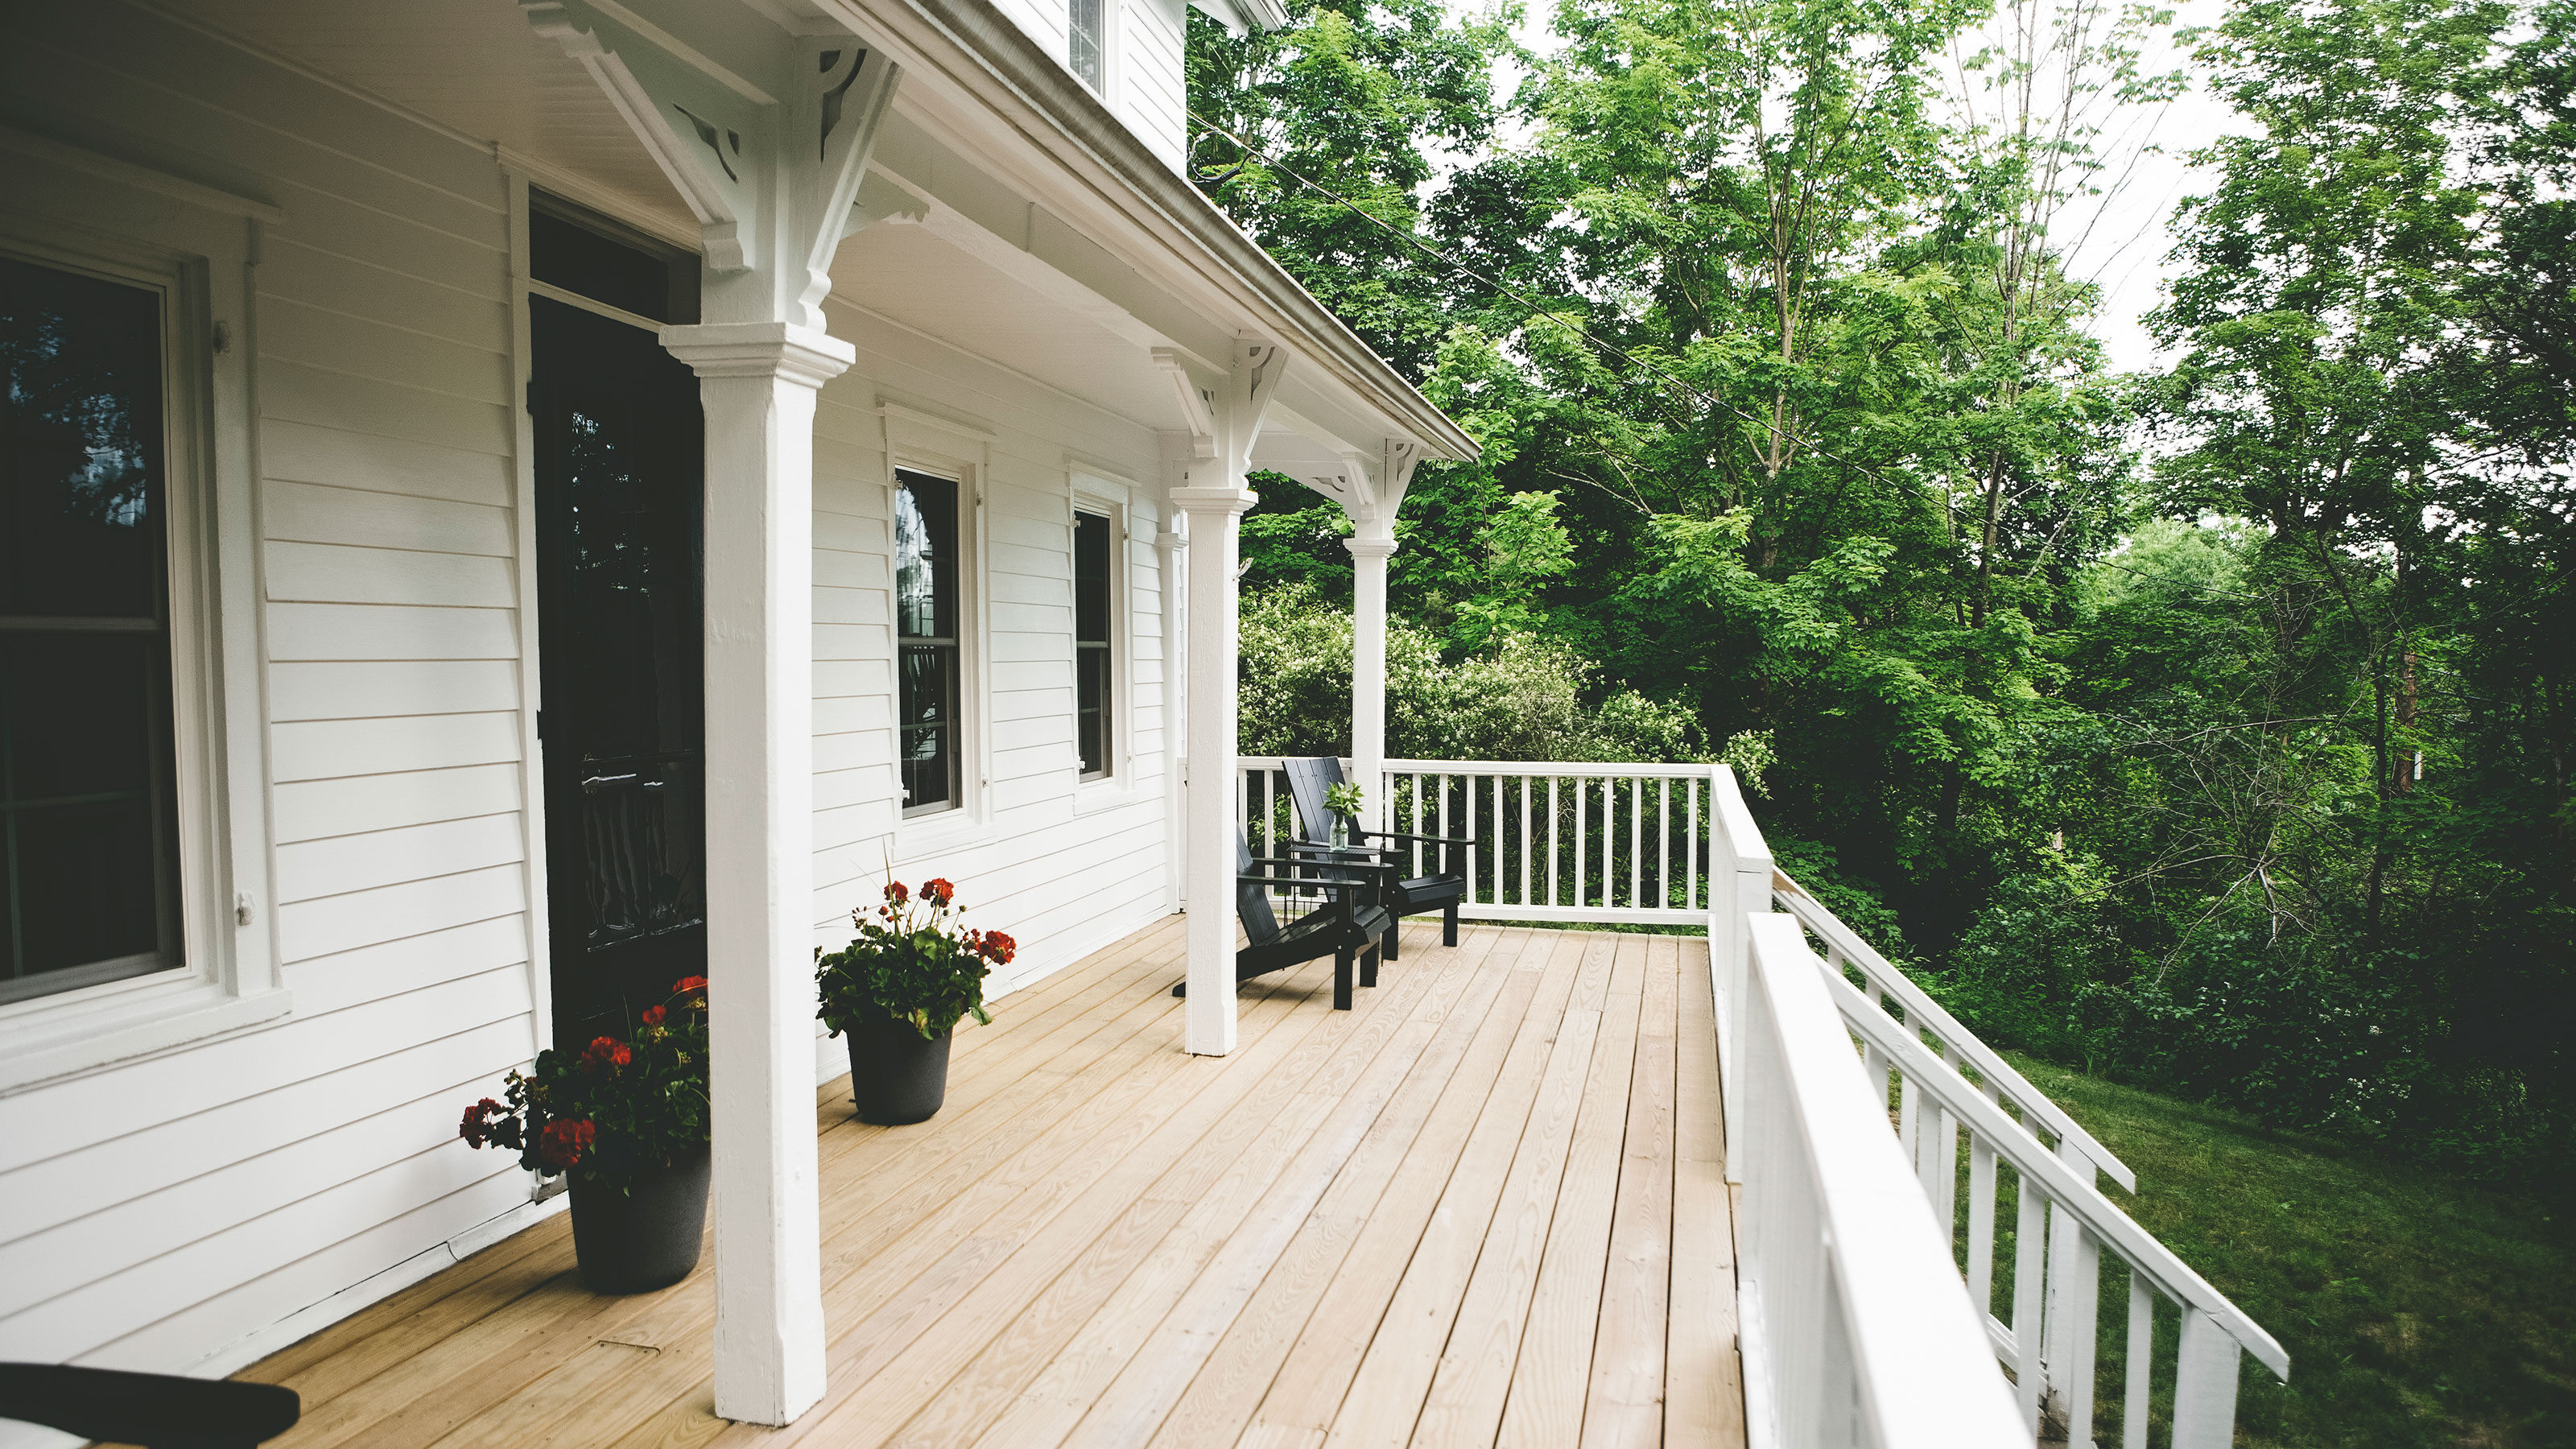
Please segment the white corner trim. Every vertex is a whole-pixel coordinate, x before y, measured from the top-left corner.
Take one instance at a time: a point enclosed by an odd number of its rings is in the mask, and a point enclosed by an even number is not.
[[[12,127],[0,126],[0,148],[140,189],[166,195],[203,209],[254,219],[270,225],[285,224],[288,213],[275,204],[242,195]]]

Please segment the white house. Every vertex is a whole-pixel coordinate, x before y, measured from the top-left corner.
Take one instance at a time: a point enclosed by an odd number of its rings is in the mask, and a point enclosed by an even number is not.
[[[638,981],[715,977],[727,1310],[789,1327],[729,1360],[728,1412],[783,1423],[817,1392],[810,1333],[814,1081],[809,958],[890,868],[966,881],[980,922],[1017,935],[1028,980],[1176,909],[1182,576],[1193,556],[1208,754],[1230,749],[1232,537],[1250,461],[1322,478],[1381,540],[1415,458],[1470,456],[1473,447],[1183,180],[1182,0],[584,0],[340,6],[183,0],[179,4],[11,5],[0,33],[0,342],[13,368],[0,559],[9,923],[0,982],[0,1357],[202,1372],[231,1368],[545,1210],[506,1157],[449,1151],[457,1103]],[[1228,993],[1207,991],[1192,1029],[1226,1049]]]
[[[1352,765],[1375,811],[1477,834],[1471,916],[1704,927],[1708,943],[1618,956],[1516,939],[1532,964],[1503,995],[1554,1003],[1476,1050],[1438,1024],[1301,1031],[1494,1073],[1555,1159],[1524,1171],[1500,1125],[1480,1212],[1517,1189],[1529,1219],[1592,1232],[1538,1277],[1590,1288],[1577,1357],[1542,1345],[1518,1361],[1666,1441],[1993,1443],[2091,1414],[2101,1255],[2130,1265],[2131,1344],[2152,1348],[2154,1303],[2181,1304],[2174,1443],[2226,1443],[2240,1349],[2283,1371],[2279,1347],[2094,1190],[2119,1162],[1773,868],[1725,767],[1387,761],[1382,746],[1386,558],[1413,467],[1475,446],[1212,207],[1185,177],[1184,0],[104,0],[0,9],[0,1047],[0,1358],[220,1376],[264,1359],[549,1218],[559,1207],[509,1158],[456,1145],[457,1111],[514,1067],[685,974],[712,977],[715,1127],[712,1400],[692,1423],[796,1424],[828,1391],[814,1087],[843,1068],[812,1018],[811,958],[888,874],[957,880],[979,923],[1017,936],[1016,989],[1234,888],[1235,834],[1269,766],[1234,757],[1236,531],[1256,466],[1302,479],[1349,512],[1358,585]],[[1239,1051],[1230,911],[1187,913],[1187,1002],[1154,1071],[1179,1073]],[[1143,1362],[1201,1361],[1305,1219],[1283,1216],[1221,1252]],[[1540,1316],[1501,1236],[1443,1242],[1421,1261],[1491,1262],[1510,1287],[1407,1285],[1482,1332]],[[1411,1136],[1370,1158],[1358,1118],[1278,1201],[1304,1216],[1355,1153],[1381,1175],[1418,1171]],[[1478,997],[1461,952],[1403,979],[1420,1009]],[[1603,1001],[1627,1001],[1630,1065],[1586,1066]],[[1997,1163],[2015,1174],[2020,1258],[1997,1276]],[[1412,1057],[1329,1080],[1385,1110]],[[1279,23],[1275,0],[1192,0],[1231,28]],[[2150,1388],[2139,1352],[2119,1401],[2143,1446]],[[1634,1328],[1657,1347],[1651,1374],[1602,1347]],[[1413,1178],[1424,1243],[1450,1221]],[[67,1442],[0,1422],[0,1447]]]

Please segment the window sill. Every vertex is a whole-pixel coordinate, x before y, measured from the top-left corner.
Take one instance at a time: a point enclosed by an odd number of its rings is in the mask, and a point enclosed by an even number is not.
[[[1151,798],[1132,780],[1112,777],[1102,779],[1077,782],[1073,799],[1073,815],[1078,818],[1107,813],[1135,806]]]
[[[221,985],[196,978],[168,980],[146,977],[19,1004],[30,1008],[0,1019],[0,1097],[65,1080],[279,1019],[291,1010],[291,993],[283,987],[237,995]]]
[[[979,842],[988,822],[974,809],[962,807],[955,810],[902,818],[897,825],[895,839],[897,859],[914,859]]]

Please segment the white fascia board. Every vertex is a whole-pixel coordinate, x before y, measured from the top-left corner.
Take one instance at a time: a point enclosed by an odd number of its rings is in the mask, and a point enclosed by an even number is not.
[[[1283,7],[1275,0],[1190,0],[1190,5],[1215,20],[1234,36],[1241,38],[1255,30],[1275,30],[1285,28],[1288,20]]]

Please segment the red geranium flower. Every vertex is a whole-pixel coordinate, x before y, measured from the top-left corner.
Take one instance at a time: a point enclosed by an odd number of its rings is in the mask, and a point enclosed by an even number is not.
[[[704,992],[708,987],[707,977],[699,976],[692,976],[681,979],[672,987],[672,994],[676,996],[696,992]]]
[[[667,1015],[665,1007],[657,1005],[646,1010],[641,1017],[642,1024],[649,1028],[662,1027]]]
[[[966,938],[967,949],[995,964],[1009,964],[1016,954],[1016,941],[1006,933],[970,931]]]
[[[460,1137],[471,1146],[480,1149],[490,1140],[490,1121],[507,1116],[507,1109],[493,1099],[486,1097],[466,1109],[460,1127]]]
[[[545,1161],[559,1169],[570,1169],[591,1148],[596,1138],[596,1126],[588,1120],[560,1121],[547,1123],[540,1136],[539,1153]]]
[[[922,885],[920,893],[925,898],[940,906],[946,906],[953,900],[954,884],[944,878],[933,878]]]
[[[627,1043],[608,1036],[596,1037],[583,1056],[580,1063],[586,1071],[596,1071],[603,1067],[611,1069],[622,1068],[632,1060],[632,1052]]]
[[[905,903],[909,897],[908,889],[900,881],[891,881],[884,887],[884,894],[888,900],[898,905]]]

